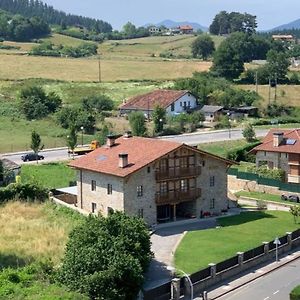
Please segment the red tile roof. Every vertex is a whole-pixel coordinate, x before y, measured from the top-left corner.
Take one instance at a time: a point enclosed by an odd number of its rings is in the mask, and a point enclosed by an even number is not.
[[[183,25],[178,27],[180,28],[178,29],[183,30],[193,30],[193,27],[189,25]]]
[[[190,92],[186,90],[157,90],[152,92],[134,97],[128,100],[128,102],[120,106],[120,109],[125,109],[148,110],[152,110],[154,109],[156,105],[158,105],[164,108],[168,107],[173,103],[186,94]]]
[[[125,177],[135,172],[160,158],[165,155],[184,146],[201,153],[223,161],[227,164],[233,164],[233,162],[194,148],[181,143],[167,141],[159,139],[136,137],[127,138],[121,137],[116,139],[115,146],[110,147],[103,146],[84,156],[69,163],[69,166],[79,169],[108,174],[121,177]],[[128,154],[128,166],[124,168],[119,168],[119,154],[124,153]]]
[[[287,130],[275,129],[271,129],[268,133],[263,140],[262,144],[254,148],[251,152],[264,151],[272,152],[291,153],[296,153],[300,154],[300,129]],[[274,133],[278,133],[281,132],[284,134],[283,138],[283,142],[277,147],[273,147],[273,135]],[[287,145],[285,141],[289,139],[297,141],[292,145]]]

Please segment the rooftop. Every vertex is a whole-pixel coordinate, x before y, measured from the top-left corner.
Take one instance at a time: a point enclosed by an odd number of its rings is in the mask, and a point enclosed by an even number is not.
[[[164,156],[182,147],[187,147],[201,153],[223,161],[227,164],[234,164],[229,160],[225,159],[191,147],[181,143],[167,141],[160,139],[137,137],[120,137],[115,140],[115,145],[110,147],[106,145],[101,147],[86,155],[69,163],[69,166],[79,169],[87,170],[95,172],[108,174],[120,177],[126,177]],[[123,168],[119,167],[119,154],[128,154],[128,165]]]
[[[164,108],[168,107],[173,103],[186,94],[190,92],[186,90],[166,90],[160,89],[162,90],[156,90],[152,92],[145,94],[136,96],[130,99],[124,104],[119,107],[122,109],[131,109],[148,110],[152,110],[158,105]]]
[[[205,113],[212,113],[217,112],[223,109],[225,107],[221,106],[205,105],[201,108],[200,112],[201,111]]]
[[[260,151],[276,152],[289,153],[295,153],[300,154],[300,129],[285,130],[277,129],[271,129],[268,133],[263,140],[261,145],[259,145],[252,150],[253,152]],[[273,144],[273,134],[283,133],[283,140],[277,148]]]

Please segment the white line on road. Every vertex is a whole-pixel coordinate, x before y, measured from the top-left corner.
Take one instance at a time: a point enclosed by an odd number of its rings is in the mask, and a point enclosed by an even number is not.
[[[277,294],[279,291],[280,290],[278,290],[274,292],[273,295]]]
[[[264,300],[266,300],[270,299],[269,295],[268,297],[264,298]]]

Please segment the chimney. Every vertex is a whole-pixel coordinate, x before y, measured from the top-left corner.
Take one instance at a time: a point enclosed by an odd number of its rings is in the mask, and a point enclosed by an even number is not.
[[[124,168],[128,166],[128,154],[126,153],[120,153],[119,156],[119,166],[120,168]]]
[[[131,138],[132,136],[132,132],[131,131],[127,131],[125,132],[123,137],[126,138]]]
[[[273,133],[273,146],[275,147],[279,147],[280,145],[283,141],[283,136],[284,136],[283,132],[277,132]]]
[[[107,141],[106,143],[107,147],[111,148],[112,147],[116,144],[115,143],[116,137],[113,135],[108,135],[107,137]]]

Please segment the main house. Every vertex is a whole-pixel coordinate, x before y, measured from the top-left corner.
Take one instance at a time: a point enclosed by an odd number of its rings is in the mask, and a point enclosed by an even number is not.
[[[78,194],[77,205],[82,209],[91,213],[100,213],[105,216],[114,211],[122,211],[130,215],[142,217],[150,225],[156,224],[160,222],[174,221],[179,218],[198,217],[211,213],[219,213],[228,208],[227,189],[227,169],[233,162],[197,149],[184,144],[156,139],[136,137],[127,134],[118,138],[109,135],[106,145],[99,148],[83,157],[72,161],[69,165],[77,170],[77,184]]]
[[[256,154],[256,164],[258,168],[261,165],[267,165],[271,169],[281,169],[285,171],[286,181],[290,183],[300,183],[300,129],[289,130],[285,130],[271,129],[263,140],[262,144],[260,144],[250,152]]]
[[[156,90],[152,92],[145,94],[136,96],[128,100],[127,102],[120,106],[120,114],[122,115],[127,114],[134,111],[142,111],[149,119],[155,107],[158,106],[162,107],[166,109],[167,114],[172,115],[177,114],[188,111],[197,107],[197,99],[193,94],[186,90]]]

